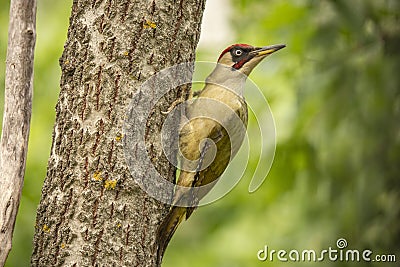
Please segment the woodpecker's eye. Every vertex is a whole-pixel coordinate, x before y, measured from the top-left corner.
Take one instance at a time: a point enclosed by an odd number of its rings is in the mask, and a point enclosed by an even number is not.
[[[243,52],[241,49],[237,49],[234,51],[234,55],[239,57],[240,56],[244,53]]]

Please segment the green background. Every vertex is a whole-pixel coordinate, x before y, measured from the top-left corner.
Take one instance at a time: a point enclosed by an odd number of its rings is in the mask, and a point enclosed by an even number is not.
[[[312,249],[319,251],[331,247],[336,249],[336,239],[345,238],[349,249],[370,249],[376,254],[394,254],[400,262],[400,10],[400,2],[395,0],[318,1],[232,0],[231,24],[235,41],[259,45],[284,43],[288,46],[262,62],[251,75],[251,79],[263,90],[275,117],[277,140],[275,159],[268,177],[260,189],[250,195],[247,190],[251,177],[246,175],[228,195],[211,205],[199,208],[189,220],[181,225],[166,252],[163,266],[392,266],[396,263],[324,261],[316,263],[302,262],[292,263],[268,260],[264,262],[257,260],[257,252],[266,245],[271,249],[299,250]],[[60,69],[58,63],[66,37],[71,1],[40,0],[38,4],[37,23],[37,43],[35,57],[34,99],[25,183],[14,234],[13,245],[6,266],[29,266],[36,211],[50,151],[52,128],[55,117],[54,109],[59,90]],[[2,115],[4,99],[4,80],[9,2],[1,0],[0,19],[0,110]],[[198,51],[197,60],[215,61],[220,51],[204,47]],[[249,133],[256,125],[252,118]],[[248,162],[252,169],[257,162]]]

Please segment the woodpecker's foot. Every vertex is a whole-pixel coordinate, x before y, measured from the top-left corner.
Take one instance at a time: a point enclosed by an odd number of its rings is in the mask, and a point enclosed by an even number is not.
[[[170,113],[175,107],[182,103],[186,101],[182,95],[179,99],[175,100],[169,108],[165,111],[161,111],[162,114],[166,115]],[[193,99],[191,98],[196,97],[200,95],[202,91],[203,90],[198,90],[200,91],[194,91],[196,92],[190,91],[189,97],[188,95],[188,100]]]
[[[166,115],[170,113],[175,107],[184,102],[184,99],[180,98],[176,100],[171,104],[171,106],[165,111],[161,111],[162,114]]]

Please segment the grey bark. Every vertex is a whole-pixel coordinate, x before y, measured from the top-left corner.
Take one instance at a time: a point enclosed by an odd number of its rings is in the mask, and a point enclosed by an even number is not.
[[[5,89],[5,101],[1,141],[0,168],[0,266],[4,265],[12,245],[12,239],[15,222],[20,200],[24,177],[29,134],[32,105],[33,77],[33,67],[34,51],[36,36],[36,0],[27,1],[23,0],[12,0],[10,4],[10,12],[6,66]]]
[[[146,195],[134,180],[139,173],[130,173],[126,164],[123,145],[125,114],[132,98],[142,83],[153,74],[167,67],[183,62],[194,61],[196,46],[199,38],[201,18],[206,0],[180,0],[148,1],[76,0],[73,4],[66,44],[60,63],[62,70],[61,89],[56,109],[56,120],[53,133],[53,142],[36,222],[33,254],[31,260],[32,266],[157,266],[155,245],[157,228],[169,207]],[[164,97],[154,109],[146,125],[136,125],[145,128],[149,155],[138,154],[135,159],[140,162],[149,156],[159,172],[172,180],[175,170],[160,151],[160,130],[165,116],[160,112],[167,110],[173,101],[187,94],[188,87],[175,89]],[[137,102],[138,108],[149,109],[149,102]],[[149,98],[153,92],[149,89],[139,92]]]

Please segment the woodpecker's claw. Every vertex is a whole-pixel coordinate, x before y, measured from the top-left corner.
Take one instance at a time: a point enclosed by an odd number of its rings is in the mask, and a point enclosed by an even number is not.
[[[175,107],[184,102],[184,99],[180,99],[182,98],[175,100],[167,110],[168,111],[161,111],[162,114],[166,115],[170,113]]]

